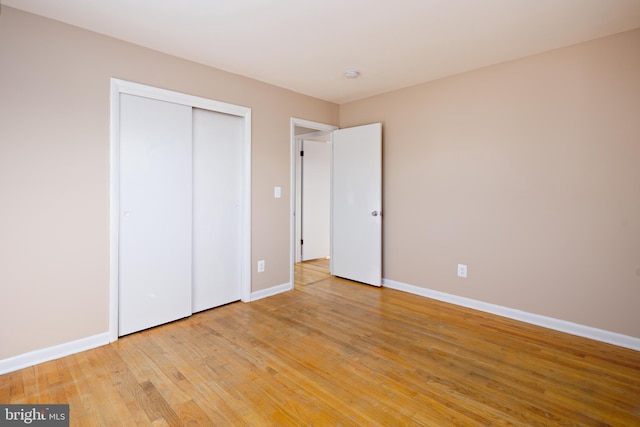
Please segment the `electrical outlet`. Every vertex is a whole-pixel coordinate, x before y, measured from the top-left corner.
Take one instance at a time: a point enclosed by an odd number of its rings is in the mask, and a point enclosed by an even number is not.
[[[457,269],[457,273],[458,277],[465,278],[467,278],[467,265],[462,264],[458,264]]]
[[[263,260],[259,260],[257,263],[257,271],[258,273],[266,271],[265,270],[265,261]]]

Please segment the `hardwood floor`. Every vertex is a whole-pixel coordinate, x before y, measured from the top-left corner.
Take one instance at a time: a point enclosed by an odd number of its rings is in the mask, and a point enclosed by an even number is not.
[[[297,266],[296,290],[248,304],[236,303],[203,312],[183,320],[121,338],[116,343],[0,376],[0,403],[70,403],[71,426],[167,425],[294,426],[311,425],[376,426],[413,425],[436,426],[461,425],[519,425],[640,426],[640,352],[564,334],[385,288],[379,289],[330,277],[320,261]]]

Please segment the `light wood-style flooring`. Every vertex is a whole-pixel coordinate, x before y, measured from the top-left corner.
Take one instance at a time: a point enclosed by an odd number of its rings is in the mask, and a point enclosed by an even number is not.
[[[328,276],[325,260],[297,265],[296,290],[247,304],[235,303],[194,315],[186,319],[124,337],[112,344],[0,376],[0,403],[70,403],[71,426],[211,426],[335,426],[466,425],[575,426],[640,426],[640,352],[560,333],[386,288],[375,288]]]

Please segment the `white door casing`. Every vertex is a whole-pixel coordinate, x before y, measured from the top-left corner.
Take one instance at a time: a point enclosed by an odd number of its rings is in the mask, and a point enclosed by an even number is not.
[[[332,164],[331,265],[331,273],[337,276],[376,286],[381,286],[382,275],[382,129],[381,123],[366,125],[333,131]]]

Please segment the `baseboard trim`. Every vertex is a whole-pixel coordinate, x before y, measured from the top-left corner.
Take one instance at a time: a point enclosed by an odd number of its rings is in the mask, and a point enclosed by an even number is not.
[[[53,360],[76,353],[98,347],[109,343],[109,333],[105,332],[100,334],[61,344],[37,350],[26,353],[5,359],[0,360],[0,374],[3,374]]]
[[[388,279],[383,279],[383,286],[409,293],[473,309],[571,334],[635,350],[640,352],[640,339],[617,333],[553,318],[476,300],[416,286]],[[0,360],[0,375],[101,346],[109,343],[109,333],[107,332],[92,336]],[[287,283],[251,293],[251,302],[289,291],[293,289],[292,283]]]
[[[275,286],[262,290],[251,293],[250,302],[254,301],[275,295],[292,290],[293,288],[292,283],[287,283]]]
[[[640,338],[633,337],[613,332],[536,314],[454,295],[416,286],[388,279],[383,279],[383,286],[394,289],[437,300],[485,312],[566,333],[583,337],[631,349],[640,351]]]

